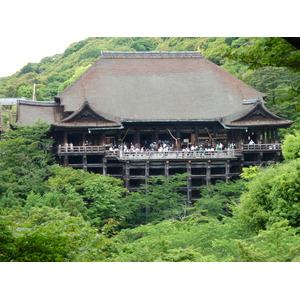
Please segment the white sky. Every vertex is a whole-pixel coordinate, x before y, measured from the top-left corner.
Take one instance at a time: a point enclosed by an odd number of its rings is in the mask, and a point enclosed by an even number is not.
[[[30,62],[38,62],[45,57],[61,53],[73,42],[79,41],[91,36],[241,36],[298,36],[293,34],[298,27],[297,9],[290,9],[294,6],[287,5],[286,9],[282,6],[273,2],[271,11],[265,12],[262,1],[251,1],[251,7],[243,6],[240,13],[236,10],[240,5],[241,1],[212,1],[208,4],[204,4],[199,1],[152,0],[147,2],[125,0],[97,1],[92,0],[78,1],[54,0],[50,1],[26,0],[10,0],[0,4],[0,77],[11,75]]]

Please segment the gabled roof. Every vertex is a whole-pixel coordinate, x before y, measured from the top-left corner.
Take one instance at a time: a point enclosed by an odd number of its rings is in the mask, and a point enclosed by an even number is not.
[[[58,96],[66,112],[75,112],[83,99],[88,99],[95,112],[114,116],[123,121],[158,121],[165,120],[169,121],[186,120],[214,120],[222,118],[244,109],[243,99],[264,99],[265,95],[257,91],[218,66],[207,60],[198,51],[180,52],[168,52],[102,52],[101,59],[97,62],[72,84]]]
[[[285,120],[281,118],[267,110],[262,101],[257,100],[253,103],[243,103],[246,104],[250,104],[247,108],[230,115],[222,119],[223,123],[227,126],[234,127],[239,127],[243,126],[247,127],[260,126],[278,126],[282,127],[291,125],[294,121]]]
[[[79,108],[67,117],[59,122],[55,123],[54,126],[59,127],[94,127],[92,126],[101,127],[116,127],[122,124],[116,120],[113,116],[108,116],[104,114],[100,114],[94,111],[89,104],[88,100],[85,100]]]

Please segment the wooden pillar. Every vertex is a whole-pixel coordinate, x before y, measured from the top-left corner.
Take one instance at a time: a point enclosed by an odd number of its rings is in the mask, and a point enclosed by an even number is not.
[[[68,167],[68,155],[64,155],[64,162],[63,163],[64,167]]]
[[[178,148],[180,150],[181,149],[180,136],[180,128],[177,127],[176,130],[176,139],[177,139],[176,143],[175,148]]]
[[[103,157],[103,175],[107,175],[107,158],[105,157]]]
[[[188,161],[187,164],[187,175],[188,173],[187,178],[187,196],[188,204],[191,205],[192,199],[192,190],[191,173],[191,161]]]
[[[261,141],[260,136],[260,131],[258,130],[255,132],[257,137],[257,141],[255,141],[255,143],[260,144],[260,139]]]
[[[262,165],[263,156],[263,152],[259,152],[258,155],[258,161],[257,162],[259,166]]]
[[[67,142],[68,144],[68,132],[64,131],[63,134],[63,147]]]
[[[275,141],[275,137],[274,130],[272,130],[271,133],[271,142],[274,143]]]
[[[261,133],[262,144],[266,144],[266,132],[263,130]]]
[[[98,133],[96,137],[95,144],[97,146],[99,146],[101,141],[101,133]]]
[[[159,137],[159,129],[157,128],[155,128],[154,135],[154,142],[156,142],[156,146],[158,146],[158,142],[157,144]]]
[[[215,149],[216,145],[216,140],[217,134],[216,125],[213,125],[213,136],[212,145]]]
[[[270,131],[267,131],[266,134],[266,140],[267,138],[266,142],[267,144],[270,143]]]
[[[169,176],[169,161],[166,161],[165,164],[165,178],[168,178]]]
[[[198,137],[200,137],[198,135],[199,131],[199,127],[197,126],[196,125],[194,129],[195,135],[195,146],[199,146],[199,141]]]
[[[148,185],[149,173],[149,161],[147,161],[145,165],[145,184]]]
[[[264,133],[265,132],[261,131],[259,133],[259,140],[260,138],[259,143],[262,144],[264,143]]]
[[[278,131],[276,128],[275,133],[275,143],[276,143],[280,142],[278,140]]]
[[[225,180],[227,183],[230,179],[230,175],[229,177],[230,171],[230,162],[228,159],[225,164]]]
[[[121,130],[117,131],[117,145],[121,145],[122,141],[121,140],[121,131],[119,131]]]
[[[243,141],[242,142],[242,138],[243,134],[242,131],[238,130],[240,131],[233,131],[232,130],[232,137],[229,141],[229,138],[227,141],[228,145],[230,142],[234,142],[236,144],[236,148],[239,149],[240,149]],[[233,132],[234,132],[234,136],[233,133]]]
[[[127,162],[123,165],[123,177],[125,184],[125,188],[128,190],[130,186],[129,185],[130,170],[130,166],[129,161],[125,161]]]
[[[134,139],[135,145],[133,146],[138,146],[136,147],[140,148],[140,128],[136,128],[135,131]]]
[[[211,169],[210,162],[207,163],[206,176],[206,185],[209,185],[211,182]]]
[[[105,133],[103,132],[101,132],[100,139],[100,145],[103,146],[105,145]]]
[[[87,171],[87,155],[83,155],[83,169],[86,173]]]
[[[86,132],[82,133],[83,138],[82,139],[82,146],[84,146],[86,142],[87,138],[86,140]]]

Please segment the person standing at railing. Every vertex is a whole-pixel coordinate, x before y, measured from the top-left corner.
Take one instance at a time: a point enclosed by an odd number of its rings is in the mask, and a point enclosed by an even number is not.
[[[254,145],[255,145],[254,141],[251,139],[250,138],[249,144],[250,146],[249,147],[250,149],[254,149]]]
[[[204,155],[203,154],[203,150],[201,146],[199,149],[200,156]]]
[[[73,144],[74,143],[70,142],[69,147],[70,147],[70,151],[73,152]]]

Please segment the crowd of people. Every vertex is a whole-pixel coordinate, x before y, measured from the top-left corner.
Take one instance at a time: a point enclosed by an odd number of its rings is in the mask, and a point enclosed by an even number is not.
[[[131,144],[124,143],[118,146],[114,145],[110,146],[108,150],[114,152],[120,151],[126,153],[152,152],[164,153],[173,152],[191,153],[210,154],[231,149],[235,149],[236,147],[235,143],[230,143],[226,149],[222,142],[217,143],[214,148],[211,142],[206,141],[203,145],[192,145],[194,144],[184,146],[180,149],[173,144],[168,141],[160,141],[154,142],[146,144],[139,148],[137,144],[129,143]]]

